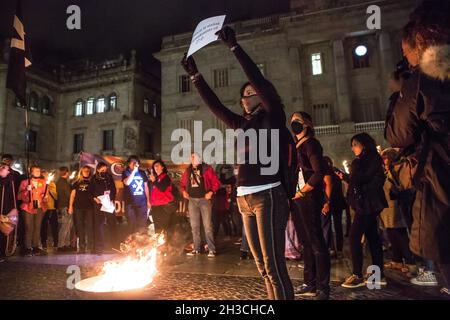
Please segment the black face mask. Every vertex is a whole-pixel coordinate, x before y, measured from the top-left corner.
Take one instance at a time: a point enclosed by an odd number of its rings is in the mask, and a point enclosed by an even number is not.
[[[105,178],[106,177],[106,173],[104,172],[100,172],[99,175],[100,177]]]
[[[294,134],[300,134],[304,129],[304,125],[297,121],[295,121],[291,123],[291,128]]]

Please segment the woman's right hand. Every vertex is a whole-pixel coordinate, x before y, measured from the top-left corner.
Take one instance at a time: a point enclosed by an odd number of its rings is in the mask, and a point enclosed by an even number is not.
[[[97,204],[101,204],[101,201],[96,197],[95,196],[94,200]]]
[[[188,75],[192,76],[198,73],[198,70],[195,61],[192,56],[187,57],[187,53],[185,53],[181,62],[181,64],[185,70]]]

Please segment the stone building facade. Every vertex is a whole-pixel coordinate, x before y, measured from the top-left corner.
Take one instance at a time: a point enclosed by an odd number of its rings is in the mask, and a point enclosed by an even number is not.
[[[401,49],[401,30],[418,1],[410,0],[347,1],[333,0],[291,0],[291,12],[254,20],[236,22],[229,24],[235,29],[239,43],[255,61],[268,79],[273,82],[283,100],[287,118],[295,111],[304,110],[312,114],[316,127],[316,132],[326,154],[332,157],[339,167],[345,159],[351,160],[350,137],[359,132],[369,132],[383,148],[388,144],[383,138],[384,120],[389,92],[387,85],[389,76],[402,56]],[[223,124],[212,115],[186,77],[180,62],[183,55],[188,49],[192,33],[184,33],[163,38],[161,51],[154,56],[161,61],[162,78],[161,87],[162,119],[162,155],[167,161],[176,142],[171,141],[171,132],[178,127],[193,131],[194,120],[202,121],[203,129],[212,128],[225,129]],[[247,80],[232,53],[220,43],[213,43],[194,54],[199,70],[224,104],[237,113],[242,112],[239,102],[239,88]],[[366,23],[369,16],[366,11],[370,5],[377,5],[381,10],[381,29],[369,30]]]
[[[27,68],[27,90],[29,111],[31,160],[47,168],[55,168],[62,165],[76,167],[80,152],[122,156],[133,154],[150,159],[159,157],[161,136],[160,117],[160,80],[142,69],[133,52],[127,58],[122,55],[101,61],[83,60],[70,63],[51,73],[35,67]],[[10,153],[23,164],[25,163],[25,110],[17,103],[13,93],[5,89],[5,85],[7,70],[8,50],[4,50],[0,61],[0,153]]]

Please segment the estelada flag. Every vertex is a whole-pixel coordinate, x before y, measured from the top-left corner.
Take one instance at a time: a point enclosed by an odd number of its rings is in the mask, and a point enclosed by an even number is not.
[[[17,0],[16,7],[16,11],[13,24],[13,32],[9,57],[9,61],[7,78],[6,87],[10,89],[15,93],[16,97],[22,106],[26,106],[26,82],[25,69],[31,65],[31,56],[28,43],[26,41],[24,23],[23,25],[22,5],[21,0]]]

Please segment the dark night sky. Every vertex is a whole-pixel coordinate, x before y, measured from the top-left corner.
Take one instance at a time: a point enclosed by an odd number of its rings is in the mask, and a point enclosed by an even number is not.
[[[22,0],[26,32],[31,44],[33,59],[36,64],[52,64],[87,57],[106,57],[121,53],[128,53],[135,47],[144,60],[154,52],[159,50],[162,36],[193,31],[197,23],[203,19],[211,16],[223,14],[227,15],[226,22],[250,19],[289,11],[289,0],[106,0]],[[10,37],[12,30],[12,25],[15,0],[0,0],[0,37]],[[69,31],[66,27],[66,8],[73,3],[81,7],[81,30]]]

